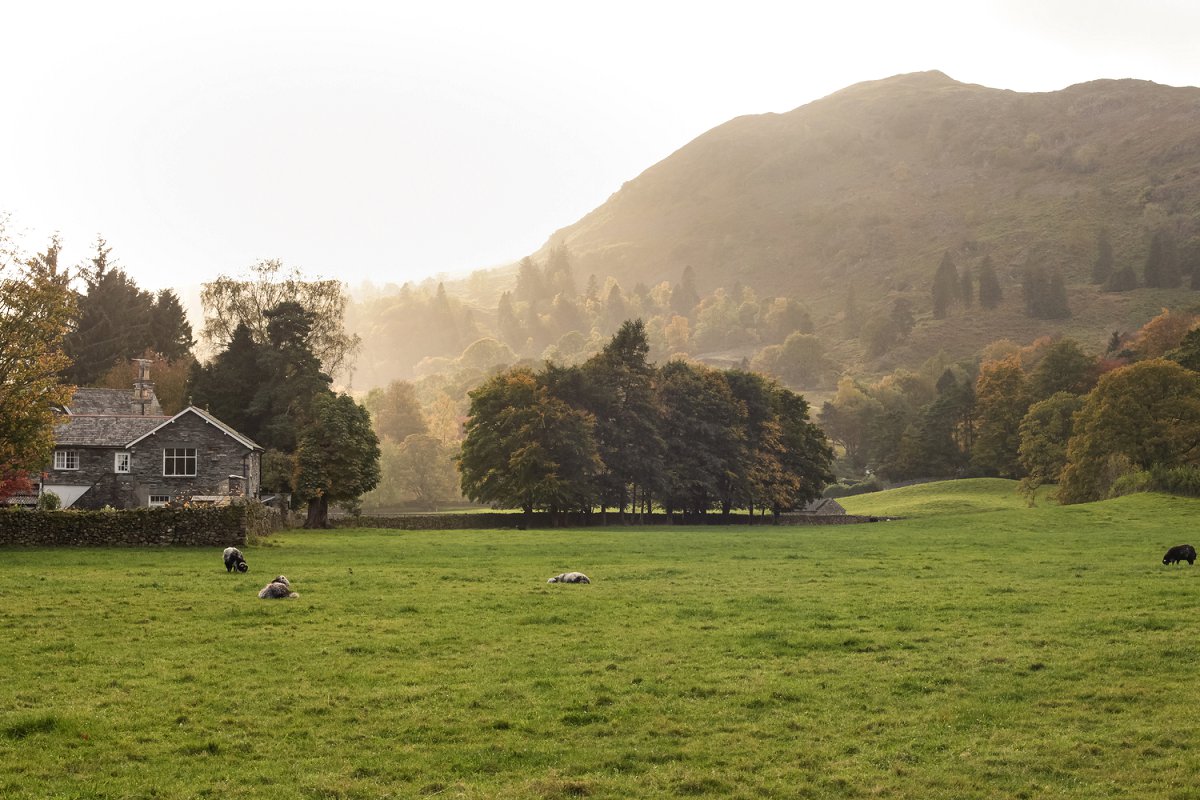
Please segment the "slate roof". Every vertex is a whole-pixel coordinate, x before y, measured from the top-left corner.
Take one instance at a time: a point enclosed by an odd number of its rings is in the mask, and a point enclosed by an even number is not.
[[[62,417],[55,427],[55,442],[58,447],[68,446],[87,447],[124,447],[165,423],[172,418],[166,416],[100,415]],[[128,392],[124,394],[128,403]]]
[[[818,515],[843,515],[847,513],[842,505],[832,498],[821,498],[810,502],[800,511],[800,513]]]
[[[142,433],[129,441],[127,445],[133,445],[170,423],[189,413],[194,413],[206,422],[216,427],[226,435],[231,437],[248,448],[254,450],[263,450],[263,448],[252,440],[222,422],[210,413],[194,406],[189,406],[172,417],[164,417],[152,418],[157,420],[158,424],[147,429]],[[147,417],[141,419],[152,419]]]
[[[88,415],[105,414],[128,415],[136,413],[139,409],[132,404],[132,394],[129,390],[84,387],[77,388],[67,408],[67,413],[74,415]],[[162,412],[157,409],[147,409],[151,411]]]

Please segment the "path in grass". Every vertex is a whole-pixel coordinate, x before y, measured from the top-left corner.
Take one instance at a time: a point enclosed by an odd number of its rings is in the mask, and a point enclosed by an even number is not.
[[[251,573],[226,575],[217,550],[2,550],[0,562],[0,796],[16,798],[264,797],[274,789],[302,798],[449,797],[1196,797],[1197,688],[1199,568],[1161,566],[1165,547],[1188,540],[1200,502],[1136,496],[1102,504],[946,514],[862,526],[411,533],[368,531],[286,534],[246,551]],[[292,577],[299,600],[262,602],[254,594],[277,571]],[[548,576],[576,568],[593,576],[591,586],[547,585]],[[965,489],[950,485],[934,503]]]

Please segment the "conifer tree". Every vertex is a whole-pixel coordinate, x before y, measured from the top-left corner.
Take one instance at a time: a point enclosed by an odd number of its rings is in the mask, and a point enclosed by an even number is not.
[[[1002,292],[996,272],[990,256],[985,256],[979,267],[979,297],[980,305],[986,309],[993,309],[999,306],[1002,299]]]
[[[1101,228],[1097,234],[1097,256],[1093,264],[1092,275],[1092,284],[1101,285],[1106,283],[1112,274],[1114,266],[1113,252],[1107,228]]]
[[[944,255],[935,274],[932,286],[933,316],[938,319],[945,318],[950,307],[960,295],[961,289],[960,277],[948,250]]]

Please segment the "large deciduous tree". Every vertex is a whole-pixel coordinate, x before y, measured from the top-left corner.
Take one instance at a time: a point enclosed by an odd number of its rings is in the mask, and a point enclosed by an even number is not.
[[[311,346],[324,372],[331,375],[349,369],[360,344],[360,337],[345,332],[344,317],[348,298],[340,281],[306,279],[298,269],[286,270],[281,260],[262,260],[251,267],[248,278],[235,278],[223,275],[203,286],[201,297],[205,316],[202,336],[214,348],[224,348],[241,322],[250,329],[255,341],[261,344],[269,342],[269,318],[267,312],[285,302],[297,303],[312,315]]]
[[[986,474],[1011,478],[1020,476],[1023,470],[1019,460],[1020,424],[1029,406],[1027,381],[1018,358],[1014,356],[999,361],[987,362],[980,369],[975,388],[977,427],[971,460],[976,467]]]
[[[1200,463],[1200,375],[1176,363],[1154,358],[1104,374],[1074,419],[1074,430],[1067,449],[1067,465],[1062,474],[1059,496],[1061,502],[1073,503],[1104,499],[1122,469],[1148,470],[1154,467],[1193,466]]]
[[[39,469],[49,461],[53,448],[54,407],[68,404],[73,388],[60,381],[60,373],[70,362],[61,348],[75,311],[75,296],[69,287],[70,276],[58,267],[59,241],[54,238],[45,252],[20,264],[4,232],[4,218],[0,217],[0,499],[28,487],[27,472]]]
[[[559,510],[589,506],[593,482],[602,467],[596,449],[593,416],[559,399],[527,368],[516,368],[495,376],[470,393],[471,405],[459,459],[462,491],[467,498],[502,508],[523,508],[527,526],[535,509]]]
[[[328,503],[354,500],[377,486],[380,476],[378,439],[372,429],[369,413],[345,393],[336,395],[320,394],[314,397],[310,421],[301,431],[295,454],[293,483],[295,492],[308,506],[305,528],[328,528]]]

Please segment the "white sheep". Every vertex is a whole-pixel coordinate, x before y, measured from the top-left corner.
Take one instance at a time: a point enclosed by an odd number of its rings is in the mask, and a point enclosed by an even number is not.
[[[258,597],[262,599],[297,598],[298,594],[290,591],[290,583],[286,576],[278,575],[258,593]]]
[[[549,579],[547,583],[579,583],[590,584],[590,580],[585,574],[578,572],[570,572],[557,575]]]

